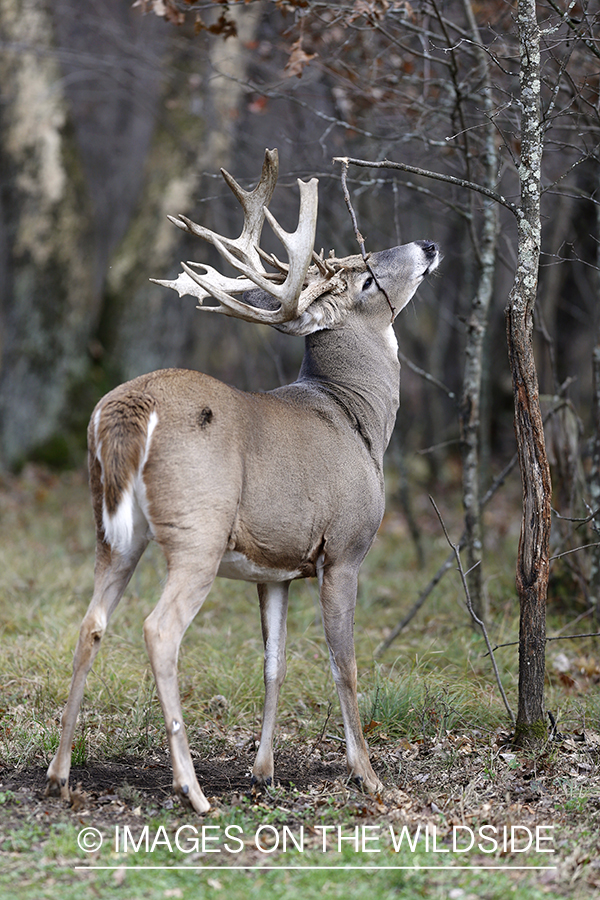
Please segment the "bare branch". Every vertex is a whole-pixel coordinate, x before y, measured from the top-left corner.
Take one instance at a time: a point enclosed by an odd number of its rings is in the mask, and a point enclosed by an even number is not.
[[[550,561],[561,558],[572,553],[574,553],[584,549],[600,546],[600,542],[594,542],[564,551],[549,558],[549,562]]]
[[[600,632],[594,632],[592,633],[587,633],[572,635],[567,635],[551,637],[545,637],[546,642],[570,640],[600,636]],[[500,649],[512,646],[517,646],[519,642],[517,641],[512,641],[501,644],[496,644],[493,649],[494,650]],[[487,653],[483,655],[488,655]]]
[[[560,15],[563,20],[576,36],[594,56],[595,55],[600,60],[600,51],[596,46],[593,41],[588,39],[581,34],[581,33],[576,26],[580,23],[569,15],[571,7],[569,6],[566,10],[562,10],[555,0],[548,0],[549,5],[554,9],[556,13]]]
[[[495,201],[504,206],[517,216],[518,206],[497,192],[476,183],[449,175],[385,159],[378,162],[346,157],[335,157],[333,161],[366,168],[386,168],[395,169],[428,178],[434,179],[460,187],[475,191]]]
[[[455,554],[451,552],[430,581],[422,591],[411,609],[398,624],[394,627],[390,633],[377,647],[373,656],[377,657],[387,650],[396,638],[409,623],[426,601],[429,596],[450,568]],[[495,479],[481,501],[482,508],[487,504],[504,482],[518,461],[516,452],[511,459]],[[463,549],[467,537],[464,531],[458,544],[459,549]]]
[[[495,659],[485,624],[481,618],[475,613],[472,604],[466,576],[461,562],[459,546],[453,543],[450,538],[443,519],[434,499],[430,496],[429,498],[435,510],[447,541],[453,552],[461,579],[465,595],[467,608],[472,618],[481,629],[492,663],[498,687],[506,709],[513,725],[516,721],[514,714],[509,704],[504,690],[501,681],[498,668]]]
[[[365,248],[365,240],[359,229],[355,212],[352,203],[347,183],[347,177],[348,165],[344,160],[340,160],[341,164],[341,180],[345,201],[351,217],[357,241],[360,247],[362,257],[365,262],[367,269],[382,293],[385,297],[390,308],[393,322],[397,312],[393,305],[387,292],[377,278],[376,274],[368,263],[368,255]]]
[[[456,402],[456,395],[453,391],[440,381],[429,373],[418,366],[414,363],[399,350],[398,353],[399,358],[416,374],[428,382],[434,385],[445,393],[452,400]]]
[[[353,225],[356,238],[360,248],[362,257],[366,261],[367,256],[365,248],[365,240],[358,227],[357,218],[353,207],[349,190],[347,183],[348,164],[345,160],[340,160],[341,164],[341,180],[344,197]]]

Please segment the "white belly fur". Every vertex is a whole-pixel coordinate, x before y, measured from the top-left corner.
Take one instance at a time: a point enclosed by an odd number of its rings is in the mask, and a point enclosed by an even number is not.
[[[237,550],[227,550],[222,558],[217,574],[220,577],[257,583],[282,582],[301,577],[301,573],[297,570],[292,572],[286,570],[269,568],[258,565]]]

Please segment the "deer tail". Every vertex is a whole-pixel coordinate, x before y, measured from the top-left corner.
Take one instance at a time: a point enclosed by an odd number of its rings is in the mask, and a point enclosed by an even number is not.
[[[153,432],[159,420],[153,398],[141,392],[131,392],[102,400],[94,411],[88,431],[89,466],[97,528],[111,549],[123,555],[129,555],[142,536],[146,539],[150,521],[143,472],[149,453]]]

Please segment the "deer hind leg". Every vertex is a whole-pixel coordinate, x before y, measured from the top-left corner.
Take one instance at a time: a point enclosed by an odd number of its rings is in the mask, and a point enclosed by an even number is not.
[[[357,571],[333,566],[324,572],[321,590],[321,606],[325,635],[329,650],[331,669],[338,693],[344,724],[348,773],[354,781],[371,793],[379,793],[383,788],[370,763],[361,725],[357,697],[357,669],[355,655],[353,630],[357,588]]]
[[[126,557],[111,551],[107,545],[100,539],[97,548],[94,592],[90,604],[82,622],[73,660],[73,674],[67,703],[61,719],[62,730],[58,749],[47,771],[46,796],[61,796],[65,801],[70,799],[69,779],[72,745],[77,719],[83,696],[87,677],[99,649],[101,641],[111,616],[119,602],[147,543],[144,538]]]
[[[264,672],[265,698],[260,742],[252,773],[252,784],[271,785],[274,777],[273,738],[279,694],[286,672],[285,646],[286,642],[286,626],[289,582],[258,584],[262,630],[264,645]]]
[[[220,554],[206,555],[214,560],[214,565],[201,566],[195,558],[185,564],[183,560],[179,564],[172,557],[169,562],[169,574],[165,588],[157,605],[144,622],[144,637],[164,717],[169,745],[173,772],[173,789],[183,803],[201,814],[207,812],[210,806],[198,783],[191,757],[182,712],[178,682],[177,663],[180,645],[185,632],[200,608],[211,587],[217,572]]]

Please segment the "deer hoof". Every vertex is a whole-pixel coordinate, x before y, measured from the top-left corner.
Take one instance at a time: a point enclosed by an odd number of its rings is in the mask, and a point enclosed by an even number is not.
[[[182,786],[174,789],[179,798],[182,805],[195,811],[197,814],[202,815],[210,810],[210,804],[198,786],[190,786],[186,784]]]
[[[351,774],[348,779],[348,783],[364,793],[367,793],[373,795],[380,795],[383,791],[383,785],[376,776],[367,779],[361,775]]]
[[[252,774],[250,783],[253,788],[259,788],[271,786],[273,783],[273,777],[269,776],[263,777]]]
[[[47,797],[59,797],[65,801],[70,802],[70,790],[67,778],[48,777],[46,782],[46,786],[44,794]]]

